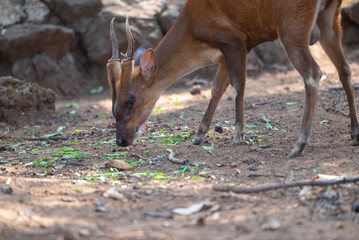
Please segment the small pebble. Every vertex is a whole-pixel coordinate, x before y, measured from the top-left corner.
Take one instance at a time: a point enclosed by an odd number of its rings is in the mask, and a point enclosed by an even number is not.
[[[258,171],[259,170],[258,166],[253,165],[249,167],[248,170],[251,171]]]
[[[106,212],[107,211],[107,207],[102,203],[100,203],[96,205],[95,211],[98,212]]]
[[[358,213],[359,213],[359,202],[355,203],[354,203],[352,207],[353,212]]]
[[[162,161],[165,159],[163,157],[159,155],[160,156],[155,157],[154,160],[155,161]]]

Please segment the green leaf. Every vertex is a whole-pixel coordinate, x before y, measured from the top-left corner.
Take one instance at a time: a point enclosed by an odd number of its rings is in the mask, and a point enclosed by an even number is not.
[[[92,89],[90,92],[91,94],[100,93],[105,89],[103,88],[105,87],[101,86],[96,89]]]
[[[298,104],[298,102],[288,102],[285,104],[289,106]]]
[[[74,103],[67,103],[69,104],[65,104],[61,107],[64,108],[69,108],[80,109],[80,106],[78,104]]]
[[[164,113],[164,110],[162,109],[156,109],[158,110],[154,110],[153,113]]]
[[[174,171],[175,174],[180,173],[188,172],[188,171],[190,167],[188,165],[184,165],[179,168],[175,170]]]
[[[329,120],[323,120],[319,123],[321,124],[325,123],[329,123]]]
[[[174,104],[179,104],[180,102],[180,100],[179,100],[177,95],[175,93],[172,97],[171,103]]]
[[[101,118],[102,119],[107,118],[105,117],[107,116],[103,115],[98,114],[97,117],[97,118]]]
[[[79,189],[76,189],[76,192],[79,193],[83,193],[83,190]]]
[[[58,128],[55,133],[54,133],[43,135],[43,137],[50,137],[58,135],[62,135],[63,134],[62,131],[67,127],[65,126],[62,126],[58,127]]]
[[[27,130],[27,131],[32,132],[36,131],[34,130],[36,129],[30,128],[28,129]]]
[[[272,127],[271,123],[267,122],[265,125],[266,128],[269,129],[273,129],[273,125]]]
[[[128,163],[132,165],[135,170],[137,167],[137,163],[133,161],[125,161]]]
[[[179,118],[182,119],[184,119],[184,112],[182,112]]]
[[[258,127],[256,125],[252,124],[247,124],[246,122],[245,126],[249,128],[253,128]]]
[[[211,147],[207,146],[202,146],[203,149],[207,151],[211,151],[215,149],[214,146],[213,142]]]
[[[27,154],[26,150],[25,150],[18,152],[18,156],[19,155]]]
[[[60,148],[57,150],[65,152],[66,153],[72,152],[76,152],[76,150],[70,147],[62,147],[64,148]]]

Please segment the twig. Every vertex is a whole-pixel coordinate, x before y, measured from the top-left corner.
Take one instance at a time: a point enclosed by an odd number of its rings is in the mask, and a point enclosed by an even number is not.
[[[269,148],[264,150],[268,151],[283,151],[283,149],[279,148]]]
[[[333,112],[342,114],[344,116],[349,117],[349,114],[345,113],[342,109],[337,108],[337,106],[339,103],[341,98],[339,94],[337,99],[334,98],[334,96],[331,100],[331,106],[328,106],[328,108],[325,108],[323,105],[324,110],[328,112],[329,111],[333,111]],[[343,103],[342,106],[343,108]]]
[[[257,106],[269,104],[274,102],[277,101],[277,98],[275,98],[262,102],[253,103],[250,105],[252,108],[256,108]]]
[[[263,145],[255,146],[250,148],[250,151],[255,151],[259,149],[264,149],[272,147],[272,144],[265,144]]]
[[[50,141],[48,140],[56,141],[67,140],[68,138],[69,137],[59,136],[56,136],[52,137],[31,137],[25,138],[27,137],[23,138],[17,138],[23,141]]]
[[[345,178],[337,180],[308,180],[298,181],[286,182],[274,184],[260,185],[252,187],[231,186],[225,185],[214,185],[213,188],[215,191],[230,192],[230,191],[236,193],[255,193],[265,191],[290,188],[304,186],[325,186],[341,184],[350,183],[359,181],[359,177],[354,177],[356,178]]]
[[[342,85],[336,85],[332,86],[328,86],[330,87],[328,89],[332,91],[335,90],[344,90]],[[359,89],[359,84],[355,83],[354,85],[354,89]]]
[[[145,210],[144,213],[145,216],[156,218],[160,218],[171,219],[174,217],[171,215],[166,215],[158,213],[156,213]]]
[[[349,114],[344,112],[344,111],[341,110],[336,108],[337,107],[330,107],[324,110],[329,111],[331,111],[342,114],[344,116],[349,117]]]
[[[173,152],[171,152],[168,157],[169,161],[170,161],[177,164],[185,164],[189,162],[188,160],[180,159],[174,157],[175,153]]]
[[[281,178],[285,178],[285,176],[280,174],[249,174],[248,177],[274,177]]]

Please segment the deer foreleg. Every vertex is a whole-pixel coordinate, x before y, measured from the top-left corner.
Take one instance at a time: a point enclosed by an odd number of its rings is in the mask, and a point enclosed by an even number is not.
[[[247,48],[245,42],[238,39],[233,45],[225,46],[222,49],[226,62],[230,79],[231,84],[235,93],[235,133],[233,141],[233,146],[244,142],[244,99],[246,76],[247,54]]]
[[[208,130],[212,120],[212,118],[214,114],[218,104],[220,100],[227,88],[229,84],[229,79],[227,69],[225,65],[226,64],[220,64],[218,69],[214,80],[213,83],[211,91],[211,99],[207,109],[198,130],[195,138],[192,143],[192,144],[199,145],[203,141],[204,137]]]

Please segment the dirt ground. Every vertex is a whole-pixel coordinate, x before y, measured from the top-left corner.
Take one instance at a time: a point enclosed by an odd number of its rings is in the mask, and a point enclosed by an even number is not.
[[[249,186],[295,180],[312,179],[317,173],[350,177],[359,176],[359,147],[351,146],[349,118],[329,108],[349,113],[343,90],[328,90],[339,83],[335,70],[320,50],[314,47],[314,53],[327,78],[322,81],[312,126],[311,143],[303,156],[292,159],[286,157],[297,139],[304,107],[303,81],[295,70],[284,73],[267,72],[248,78],[246,93],[246,145],[232,147],[234,106],[232,89],[228,89],[220,103],[207,136],[202,146],[194,146],[190,144],[210,98],[209,86],[202,86],[202,95],[191,95],[184,80],[166,91],[159,101],[154,113],[137,144],[126,148],[115,147],[114,119],[111,113],[110,93],[106,91],[79,99],[58,101],[56,114],[49,118],[40,119],[32,125],[12,127],[0,143],[0,240],[25,239],[36,240],[51,239],[249,239],[359,239],[358,214],[352,216],[351,205],[359,200],[359,187],[354,184],[342,185],[331,192],[321,187],[309,188],[307,192],[300,187],[252,194],[241,194],[213,191],[213,185],[218,184]],[[359,51],[350,51],[348,53],[355,83],[359,81],[359,60]],[[119,171],[113,167],[117,159],[129,163],[132,169]],[[174,150],[176,158],[185,159],[190,163],[176,164],[168,160],[169,152]],[[188,215],[178,215],[178,208],[192,207]],[[215,125],[220,125],[223,133],[214,132]]]

